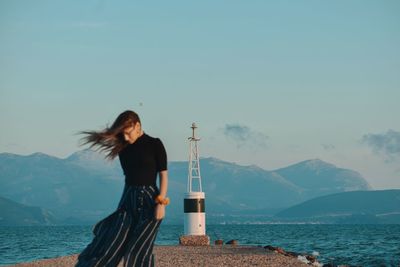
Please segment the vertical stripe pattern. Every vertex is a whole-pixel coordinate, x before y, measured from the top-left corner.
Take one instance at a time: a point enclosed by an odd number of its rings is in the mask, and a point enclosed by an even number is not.
[[[143,267],[154,266],[154,260],[152,257],[153,246],[161,221],[154,218],[155,197],[159,194],[159,189],[155,186],[137,186],[125,185],[121,199],[118,205],[118,209],[111,214],[95,224],[92,230],[94,237],[92,241],[79,255],[75,267],[116,267],[122,259],[125,267]]]

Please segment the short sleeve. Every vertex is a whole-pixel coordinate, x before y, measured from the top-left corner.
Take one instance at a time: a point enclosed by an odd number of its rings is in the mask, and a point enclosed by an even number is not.
[[[123,171],[124,175],[126,175],[126,160],[124,156],[125,156],[123,152],[119,152],[119,155],[118,155],[121,167]]]
[[[164,171],[162,170],[167,170],[167,156],[165,148],[162,142],[159,138],[156,138],[156,146],[155,150],[156,154],[156,164],[157,172]]]

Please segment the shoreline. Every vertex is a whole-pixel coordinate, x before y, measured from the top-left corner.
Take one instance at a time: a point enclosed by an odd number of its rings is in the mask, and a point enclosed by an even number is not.
[[[261,246],[226,245],[193,246],[171,245],[155,245],[153,251],[155,259],[155,266],[172,267],[185,266],[189,267],[206,266],[241,266],[245,267],[256,266],[268,266],[272,267],[287,266],[299,267],[306,266],[311,266],[294,257],[284,255],[278,252],[267,249]],[[7,267],[74,267],[78,254],[71,255],[47,259],[38,260],[30,262],[19,263],[14,265],[7,265]],[[117,266],[122,267],[122,262]]]

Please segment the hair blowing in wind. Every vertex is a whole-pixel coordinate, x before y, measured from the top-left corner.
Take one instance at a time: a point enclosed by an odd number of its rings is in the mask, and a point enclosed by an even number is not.
[[[107,127],[100,131],[81,131],[78,133],[86,135],[81,139],[82,141],[81,145],[90,144],[90,148],[96,149],[106,153],[106,158],[111,160],[115,158],[118,154],[128,143],[124,140],[123,133],[124,129],[133,125],[140,121],[138,114],[130,110],[126,110],[119,115],[114,122],[111,127]]]

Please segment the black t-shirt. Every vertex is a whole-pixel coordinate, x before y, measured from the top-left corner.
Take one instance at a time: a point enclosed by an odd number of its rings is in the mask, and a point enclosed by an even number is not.
[[[167,170],[167,157],[165,149],[160,139],[152,137],[144,133],[134,143],[126,146],[119,154],[120,161],[125,177],[125,183],[129,185],[156,185],[157,173],[164,170]]]

